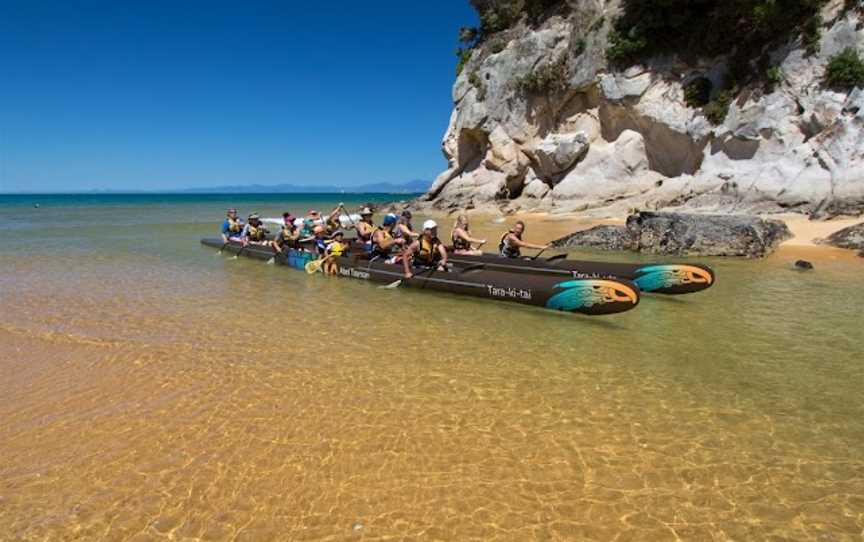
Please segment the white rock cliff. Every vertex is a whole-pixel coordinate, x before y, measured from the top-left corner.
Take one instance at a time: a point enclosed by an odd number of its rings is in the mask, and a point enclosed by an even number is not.
[[[807,56],[798,41],[770,54],[783,75],[773,90],[743,91],[731,105],[722,125],[712,126],[699,108],[687,107],[683,86],[697,75],[718,83],[727,69],[723,57],[686,64],[676,58],[663,57],[619,72],[610,68],[605,58],[609,29],[620,9],[618,0],[572,0],[573,15],[552,17],[534,30],[523,24],[499,37],[497,45],[475,51],[452,88],[455,106],[442,146],[449,168],[439,175],[419,204],[446,210],[482,207],[510,210],[584,211],[600,215],[618,215],[634,209],[649,210],[672,208],[730,211],[797,211],[822,216],[841,213],[862,213],[864,206],[864,92],[857,88],[847,93],[826,89],[822,82],[828,59],[849,46],[864,54],[864,22],[857,11],[842,10],[843,0],[830,1],[821,12],[824,22],[817,54]],[[530,95],[518,83],[533,71],[563,59],[567,60],[567,88],[548,95]]]

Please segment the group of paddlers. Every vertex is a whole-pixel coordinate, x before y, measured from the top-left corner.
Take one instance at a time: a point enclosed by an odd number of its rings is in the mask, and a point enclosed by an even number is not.
[[[471,237],[468,216],[458,215],[451,233],[451,246],[446,246],[438,239],[438,224],[433,220],[425,220],[419,233],[412,227],[412,213],[405,209],[401,214],[387,213],[379,227],[373,221],[373,211],[368,207],[361,208],[356,222],[341,203],[326,216],[315,210],[309,210],[302,218],[285,211],[280,231],[271,236],[258,214],[252,213],[244,224],[238,217],[237,209],[229,209],[222,227],[222,236],[225,243],[234,242],[269,246],[276,252],[284,253],[290,249],[311,251],[329,261],[348,252],[352,245],[366,253],[370,259],[393,264],[402,263],[406,278],[412,278],[414,268],[447,270],[448,254],[463,255],[481,255],[486,240]],[[547,245],[532,244],[522,239],[525,229],[525,223],[520,221],[501,237],[498,249],[501,257],[520,258],[522,249],[546,249]],[[356,230],[356,239],[346,240],[343,228]],[[335,265],[324,266],[325,272],[335,272]]]

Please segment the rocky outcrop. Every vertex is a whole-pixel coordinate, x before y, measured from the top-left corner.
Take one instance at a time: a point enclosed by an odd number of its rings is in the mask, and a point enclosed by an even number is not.
[[[569,0],[569,14],[554,16],[533,27],[524,22],[483,42],[473,53],[453,87],[454,108],[442,146],[448,165],[419,204],[447,209],[489,206],[502,210],[580,211],[596,215],[621,215],[633,209],[649,210],[670,209],[747,212],[799,211],[819,216],[864,212],[864,92],[857,88],[847,92],[826,88],[821,81],[829,58],[849,46],[864,53],[864,22],[859,10],[845,9],[843,0],[829,0],[822,10],[821,36],[812,55],[796,37],[766,54],[781,76],[771,90],[755,86],[740,90],[720,123],[713,126],[702,109],[688,106],[684,91],[688,83],[698,78],[711,82],[713,99],[729,78],[729,58],[683,59],[676,56],[656,57],[623,70],[613,69],[606,60],[610,30],[621,9],[620,0]]]
[[[845,249],[857,250],[862,251],[858,254],[864,257],[864,223],[860,223],[840,230],[832,234],[824,239],[818,240],[818,243]]]
[[[588,248],[615,251],[638,251],[637,239],[633,232],[626,226],[608,225],[602,225],[575,232],[552,242],[551,246],[556,249],[577,248]]]
[[[599,226],[571,234],[551,243],[556,248],[586,247],[607,250],[628,250],[646,253],[682,256],[735,256],[753,258],[763,257],[773,252],[781,242],[793,236],[784,222],[776,220],[766,220],[746,215],[711,215],[676,213],[642,212],[629,216],[625,226]]]

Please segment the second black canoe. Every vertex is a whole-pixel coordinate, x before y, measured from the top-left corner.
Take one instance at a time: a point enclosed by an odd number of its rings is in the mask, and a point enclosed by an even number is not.
[[[465,265],[484,264],[487,269],[515,273],[545,274],[578,278],[616,278],[629,280],[638,285],[642,292],[666,294],[684,294],[698,292],[708,288],[715,283],[715,274],[709,267],[699,264],[649,263],[643,264],[568,260],[564,254],[550,258],[541,258],[536,260],[524,258],[512,259],[489,253],[478,256],[468,256],[452,254],[450,260]]]

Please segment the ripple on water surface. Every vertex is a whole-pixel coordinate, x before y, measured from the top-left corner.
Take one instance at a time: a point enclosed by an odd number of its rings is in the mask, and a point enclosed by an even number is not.
[[[242,259],[234,261],[188,243],[205,232],[188,225],[185,245],[109,238],[67,248],[39,243],[23,255],[0,251],[3,318],[0,328],[0,458],[0,527],[14,539],[122,538],[299,539],[414,537],[432,539],[675,539],[860,538],[864,524],[864,415],[859,397],[864,378],[862,367],[860,270],[826,262],[810,275],[792,273],[780,257],[761,262],[714,262],[721,282],[704,294],[675,298],[645,297],[638,310],[608,318],[586,318],[414,291],[383,291],[362,283],[317,278]]]

